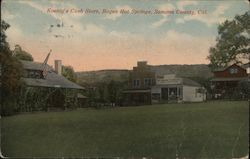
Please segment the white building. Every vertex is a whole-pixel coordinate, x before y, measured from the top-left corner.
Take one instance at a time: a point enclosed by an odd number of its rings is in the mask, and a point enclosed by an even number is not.
[[[156,103],[169,101],[188,102],[201,102],[205,100],[206,98],[206,90],[198,83],[192,80],[185,78],[179,78],[172,74],[169,75],[159,76],[156,79],[156,85],[151,87],[152,101],[152,103]]]

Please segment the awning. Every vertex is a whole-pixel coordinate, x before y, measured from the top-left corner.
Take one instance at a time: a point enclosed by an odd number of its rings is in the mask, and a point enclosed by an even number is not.
[[[209,81],[215,82],[218,81],[241,81],[249,79],[246,77],[241,78],[243,77],[236,77],[234,78],[214,78]]]

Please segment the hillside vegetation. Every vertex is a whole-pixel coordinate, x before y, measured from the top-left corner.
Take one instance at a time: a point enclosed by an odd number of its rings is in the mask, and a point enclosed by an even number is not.
[[[195,65],[161,65],[151,66],[152,70],[161,75],[168,74],[175,74],[180,77],[199,78],[204,78],[206,79],[212,77],[212,73],[209,69],[207,65],[203,64],[199,64]],[[98,71],[77,72],[78,82],[79,83],[84,84],[88,84],[102,82],[108,82],[112,80],[117,81],[123,82],[128,80],[130,70],[101,70],[99,71]]]

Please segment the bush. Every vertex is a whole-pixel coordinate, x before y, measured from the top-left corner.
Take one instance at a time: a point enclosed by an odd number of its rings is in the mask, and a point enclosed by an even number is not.
[[[10,99],[8,100],[5,101],[7,102],[2,103],[1,108],[1,116],[9,116],[14,114],[18,111],[16,110],[17,108],[16,100]]]

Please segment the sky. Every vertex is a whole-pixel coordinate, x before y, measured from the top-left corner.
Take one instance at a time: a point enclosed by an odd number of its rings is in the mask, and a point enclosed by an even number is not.
[[[25,50],[33,55],[35,61],[43,62],[51,48],[52,51],[48,63],[53,66],[55,59],[62,60],[63,65],[69,65],[73,67],[75,71],[84,71],[108,69],[131,69],[136,65],[137,61],[148,61],[150,65],[173,64],[209,64],[208,58],[209,48],[215,45],[218,25],[222,23],[226,20],[231,20],[237,15],[242,14],[249,10],[249,2],[245,0],[206,1],[202,0],[198,1],[150,0],[3,0],[1,12],[2,17],[11,27],[6,31],[7,39],[12,50],[17,43]]]

